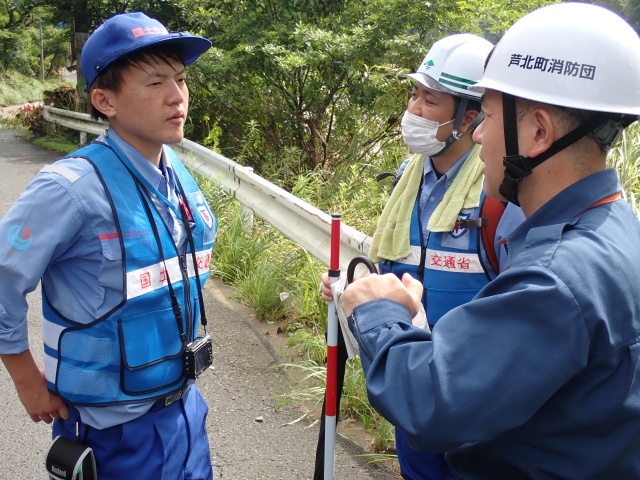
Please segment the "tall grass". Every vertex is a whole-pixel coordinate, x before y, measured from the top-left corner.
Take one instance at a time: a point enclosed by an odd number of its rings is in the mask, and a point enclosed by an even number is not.
[[[347,361],[340,407],[340,420],[352,419],[360,421],[365,430],[371,434],[371,450],[375,453],[386,453],[393,449],[394,443],[394,427],[373,409],[367,399],[365,381],[359,358]],[[326,380],[326,368],[323,360],[319,363],[317,359],[307,358],[294,363],[286,363],[282,365],[289,373],[291,380],[290,389],[287,393],[280,395],[278,405],[289,404],[304,404],[318,414],[324,399]],[[310,343],[315,346],[310,350],[315,354],[321,352],[326,353],[326,346],[323,339],[321,343],[318,337],[310,337],[305,347]],[[310,352],[305,348],[304,352]]]
[[[12,71],[0,73],[0,106],[20,105],[25,103],[44,100],[44,90],[53,90],[63,85],[68,85],[69,82],[59,79],[54,79],[46,80],[44,83],[34,77],[27,76],[17,72]]]
[[[378,219],[390,193],[391,181],[387,179],[378,182],[375,177],[380,173],[387,171],[395,172],[399,165],[391,164],[374,165],[370,164],[354,164],[350,165],[341,165],[337,171],[331,173],[320,171],[314,171],[299,175],[295,180],[291,193],[326,212],[331,213],[336,212],[341,214],[342,221],[352,227],[369,235],[373,233]]]
[[[299,349],[303,360],[284,364],[292,380],[290,390],[278,398],[281,403],[303,404],[318,413],[323,401],[326,378],[326,340],[327,305],[321,298],[318,291],[320,274],[327,268],[301,247],[288,239],[260,219],[248,222],[239,204],[219,190],[214,182],[201,178],[197,179],[219,221],[220,226],[213,254],[212,272],[234,287],[239,300],[252,308],[261,321],[280,322],[287,337],[287,345]],[[379,213],[388,195],[389,186],[376,182],[370,166],[353,166],[344,170],[344,179],[335,178],[329,183],[322,180],[322,174],[315,172],[295,178],[293,194],[307,200],[322,200],[323,208],[330,204],[347,213],[357,228],[373,229],[377,215],[371,209]],[[358,358],[347,363],[341,407],[341,418],[357,419],[373,435],[372,448],[377,452],[387,452],[394,445],[393,428],[368,404],[364,376]]]

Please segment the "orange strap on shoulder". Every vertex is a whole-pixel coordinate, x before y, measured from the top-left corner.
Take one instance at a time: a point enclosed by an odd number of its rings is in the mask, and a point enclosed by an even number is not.
[[[485,196],[481,210],[481,217],[487,218],[487,225],[480,229],[481,236],[487,257],[495,273],[499,274],[499,262],[495,250],[495,237],[498,224],[501,217],[505,209],[505,205],[500,200]]]
[[[614,202],[622,198],[622,196],[621,192],[617,192],[613,194],[608,196],[593,204],[587,208],[577,214],[576,217],[580,216],[581,215],[588,210],[595,207],[605,204]]]

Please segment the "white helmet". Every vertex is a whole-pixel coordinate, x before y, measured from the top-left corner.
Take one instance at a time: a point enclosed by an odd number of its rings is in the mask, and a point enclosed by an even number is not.
[[[604,8],[589,4],[573,3],[560,3],[541,8],[527,15],[515,23],[505,34],[496,46],[489,60],[483,78],[471,89],[480,92],[489,89],[548,104],[590,111],[640,115],[640,39],[632,27],[617,15]]]
[[[477,92],[491,89],[502,93],[505,146],[506,154],[504,158],[505,175],[499,192],[512,203],[518,204],[518,184],[543,162],[587,135],[597,142],[603,150],[611,149],[621,131],[640,115],[640,39],[633,29],[621,18],[607,9],[590,4],[560,3],[541,8],[523,17],[510,28],[496,46],[487,63],[484,76],[472,89]],[[533,157],[523,157],[519,152],[517,128],[516,97],[577,110],[583,123],[556,141],[546,151]]]
[[[486,59],[493,46],[490,42],[480,37],[468,33],[448,36],[434,43],[416,72],[407,75],[431,89],[457,96],[480,99],[481,93],[474,92],[469,90],[482,76]]]

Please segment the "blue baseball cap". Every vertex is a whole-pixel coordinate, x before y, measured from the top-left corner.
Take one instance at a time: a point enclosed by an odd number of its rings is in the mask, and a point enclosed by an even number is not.
[[[154,45],[170,45],[179,49],[183,55],[185,66],[194,62],[207,50],[212,46],[210,40],[183,32],[175,32],[169,33],[164,25],[140,12],[133,12],[116,15],[108,19],[102,24],[90,35],[81,52],[81,63],[82,71],[87,83],[87,91],[91,87],[97,76],[109,65],[120,58],[140,49]]]

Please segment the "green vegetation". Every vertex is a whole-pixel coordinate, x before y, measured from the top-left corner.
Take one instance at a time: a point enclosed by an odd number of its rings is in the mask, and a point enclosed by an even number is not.
[[[45,90],[53,90],[68,83],[58,78],[54,78],[47,80],[43,83],[36,77],[23,74],[16,71],[6,71],[0,74],[0,106],[18,105],[32,102],[43,101]]]
[[[64,153],[70,153],[78,149],[78,144],[72,143],[54,138],[44,137],[46,138],[36,138],[32,141],[36,144],[44,148]]]

